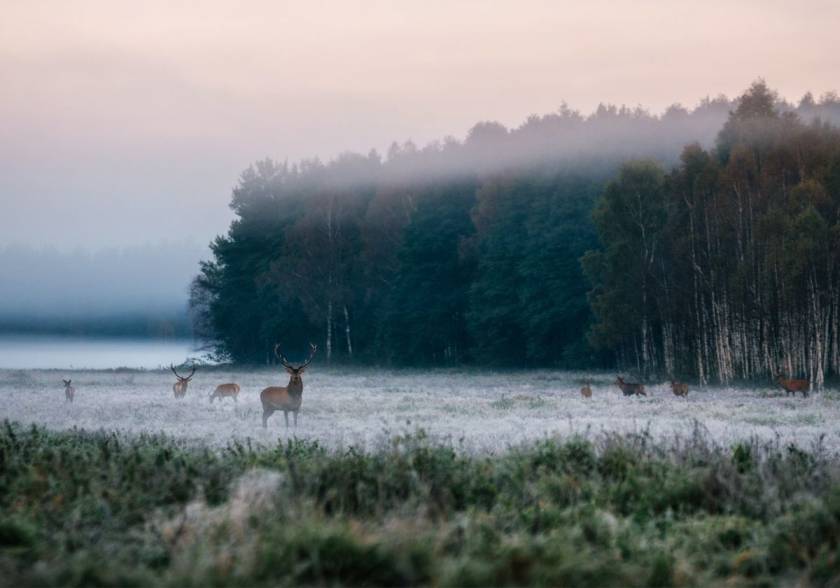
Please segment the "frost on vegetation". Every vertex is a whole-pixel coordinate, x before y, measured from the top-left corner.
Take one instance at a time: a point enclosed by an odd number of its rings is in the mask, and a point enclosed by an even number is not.
[[[647,385],[648,398],[624,397],[612,383],[615,375],[543,370],[515,374],[460,370],[401,371],[328,369],[314,364],[304,379],[304,395],[297,428],[286,429],[282,413],[274,413],[263,430],[259,392],[268,385],[285,385],[289,377],[275,369],[197,371],[184,399],[175,399],[172,392],[173,376],[167,371],[139,371],[128,374],[109,371],[0,371],[0,419],[39,424],[55,430],[77,428],[123,432],[129,434],[163,433],[190,444],[222,448],[235,441],[270,447],[291,438],[311,440],[331,449],[352,446],[369,450],[387,445],[392,437],[423,430],[429,439],[470,452],[498,452],[540,439],[606,433],[647,432],[656,439],[669,439],[688,434],[698,422],[717,443],[725,445],[750,437],[809,447],[819,438],[827,451],[840,452],[840,429],[832,425],[840,420],[840,398],[833,389],[805,398],[789,398],[772,386],[691,388],[687,398],[675,397],[666,383]],[[217,384],[236,381],[242,387],[238,402],[228,399],[211,404],[208,398]],[[72,377],[76,392],[75,403],[65,404],[61,377]],[[591,381],[592,398],[581,398],[580,381]]]
[[[283,476],[277,472],[261,469],[255,469],[247,472],[235,481],[229,501],[212,508],[201,498],[187,504],[182,513],[170,518],[163,519],[155,525],[158,533],[169,546],[176,549],[188,547],[198,541],[214,537],[220,532],[230,534],[232,539],[239,541],[246,539],[248,526],[252,518],[267,514],[274,509],[274,498],[283,481]]]

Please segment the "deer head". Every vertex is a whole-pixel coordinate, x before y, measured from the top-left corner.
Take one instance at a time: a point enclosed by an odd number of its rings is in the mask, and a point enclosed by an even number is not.
[[[314,357],[318,347],[310,342],[310,353],[307,359],[302,364],[295,366],[285,358],[280,349],[280,345],[278,342],[274,348],[275,355],[290,376],[290,385],[295,385],[302,384],[302,375]]]
[[[178,374],[174,366],[171,363],[170,368],[171,370],[178,380],[178,383],[184,385],[188,384],[194,375],[196,370],[195,365],[192,365],[190,374],[185,377]]]

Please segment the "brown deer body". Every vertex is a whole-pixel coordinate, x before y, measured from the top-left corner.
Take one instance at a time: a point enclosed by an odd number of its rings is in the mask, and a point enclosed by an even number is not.
[[[590,398],[592,395],[592,391],[589,383],[587,382],[580,390],[581,396],[585,398]]]
[[[646,396],[646,393],[644,385],[639,383],[633,383],[625,382],[619,375],[615,382],[619,387],[625,396],[631,396],[635,395],[640,396]]]
[[[803,396],[807,398],[810,387],[810,382],[806,379],[786,379],[781,374],[776,376],[776,381],[785,391],[787,397],[791,394],[795,396],[797,392],[801,392]]]
[[[688,384],[674,380],[670,380],[671,388],[674,395],[680,397],[686,397],[688,393]]]
[[[75,388],[71,384],[72,380],[65,380],[61,379],[65,387],[65,402],[74,402],[75,392]]]
[[[211,404],[217,397],[221,400],[225,398],[230,397],[234,399],[234,401],[238,401],[238,395],[240,391],[240,386],[235,383],[226,383],[218,386],[210,396],[210,400]]]
[[[288,418],[289,411],[293,413],[295,428],[297,424],[298,414],[302,403],[303,386],[302,375],[317,351],[317,346],[310,344],[310,354],[308,359],[302,364],[296,367],[289,363],[279,350],[279,343],[273,350],[290,377],[289,382],[286,387],[267,387],[260,393],[260,398],[263,409],[262,423],[266,429],[268,418],[276,411],[283,410],[287,429],[289,425]]]
[[[177,378],[177,382],[173,386],[174,398],[183,398],[186,394],[189,383],[195,372],[196,367],[192,365],[192,369],[189,375],[185,377],[180,376],[175,369],[173,365],[169,365],[171,370]]]

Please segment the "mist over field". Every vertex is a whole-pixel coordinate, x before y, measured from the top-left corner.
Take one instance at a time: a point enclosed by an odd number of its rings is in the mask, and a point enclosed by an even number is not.
[[[3,3],[0,39],[0,586],[112,587],[137,586],[569,586],[586,588],[840,586],[840,3],[828,0],[705,0],[457,0],[269,0],[12,2]]]

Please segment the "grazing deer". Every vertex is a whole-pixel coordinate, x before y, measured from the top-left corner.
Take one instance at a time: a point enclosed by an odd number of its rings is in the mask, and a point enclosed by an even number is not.
[[[236,402],[240,391],[240,386],[235,383],[227,383],[217,386],[216,388],[209,398],[211,403],[217,398],[221,400],[227,397],[232,397]]]
[[[776,381],[785,391],[787,397],[791,394],[795,396],[797,392],[802,392],[803,397],[807,397],[810,386],[809,380],[805,379],[786,379],[780,374],[776,376]]]
[[[643,384],[637,383],[633,383],[625,382],[619,375],[615,382],[620,388],[622,392],[625,396],[630,396],[634,395],[641,396],[646,396],[645,388]]]
[[[260,398],[263,409],[262,423],[263,427],[267,428],[267,420],[275,411],[283,410],[287,429],[289,425],[288,418],[289,411],[293,412],[295,428],[297,426],[298,412],[302,402],[303,383],[301,377],[307,367],[311,362],[317,350],[317,346],[310,343],[310,355],[304,363],[296,367],[291,364],[282,354],[279,349],[279,344],[275,345],[274,352],[290,377],[289,382],[286,387],[267,387],[260,393]]]
[[[71,384],[72,380],[67,380],[61,379],[65,387],[65,401],[73,403],[74,399],[75,393],[75,388]]]
[[[580,390],[581,396],[585,398],[589,398],[592,396],[592,392],[589,381],[585,383],[585,384]]]
[[[687,397],[688,391],[688,384],[674,380],[670,380],[671,388],[674,395],[680,397]]]
[[[170,365],[170,368],[178,380],[173,386],[173,391],[175,398],[183,398],[186,394],[188,385],[194,374],[196,369],[194,364],[189,375],[185,377],[180,376],[175,369],[173,365]]]

